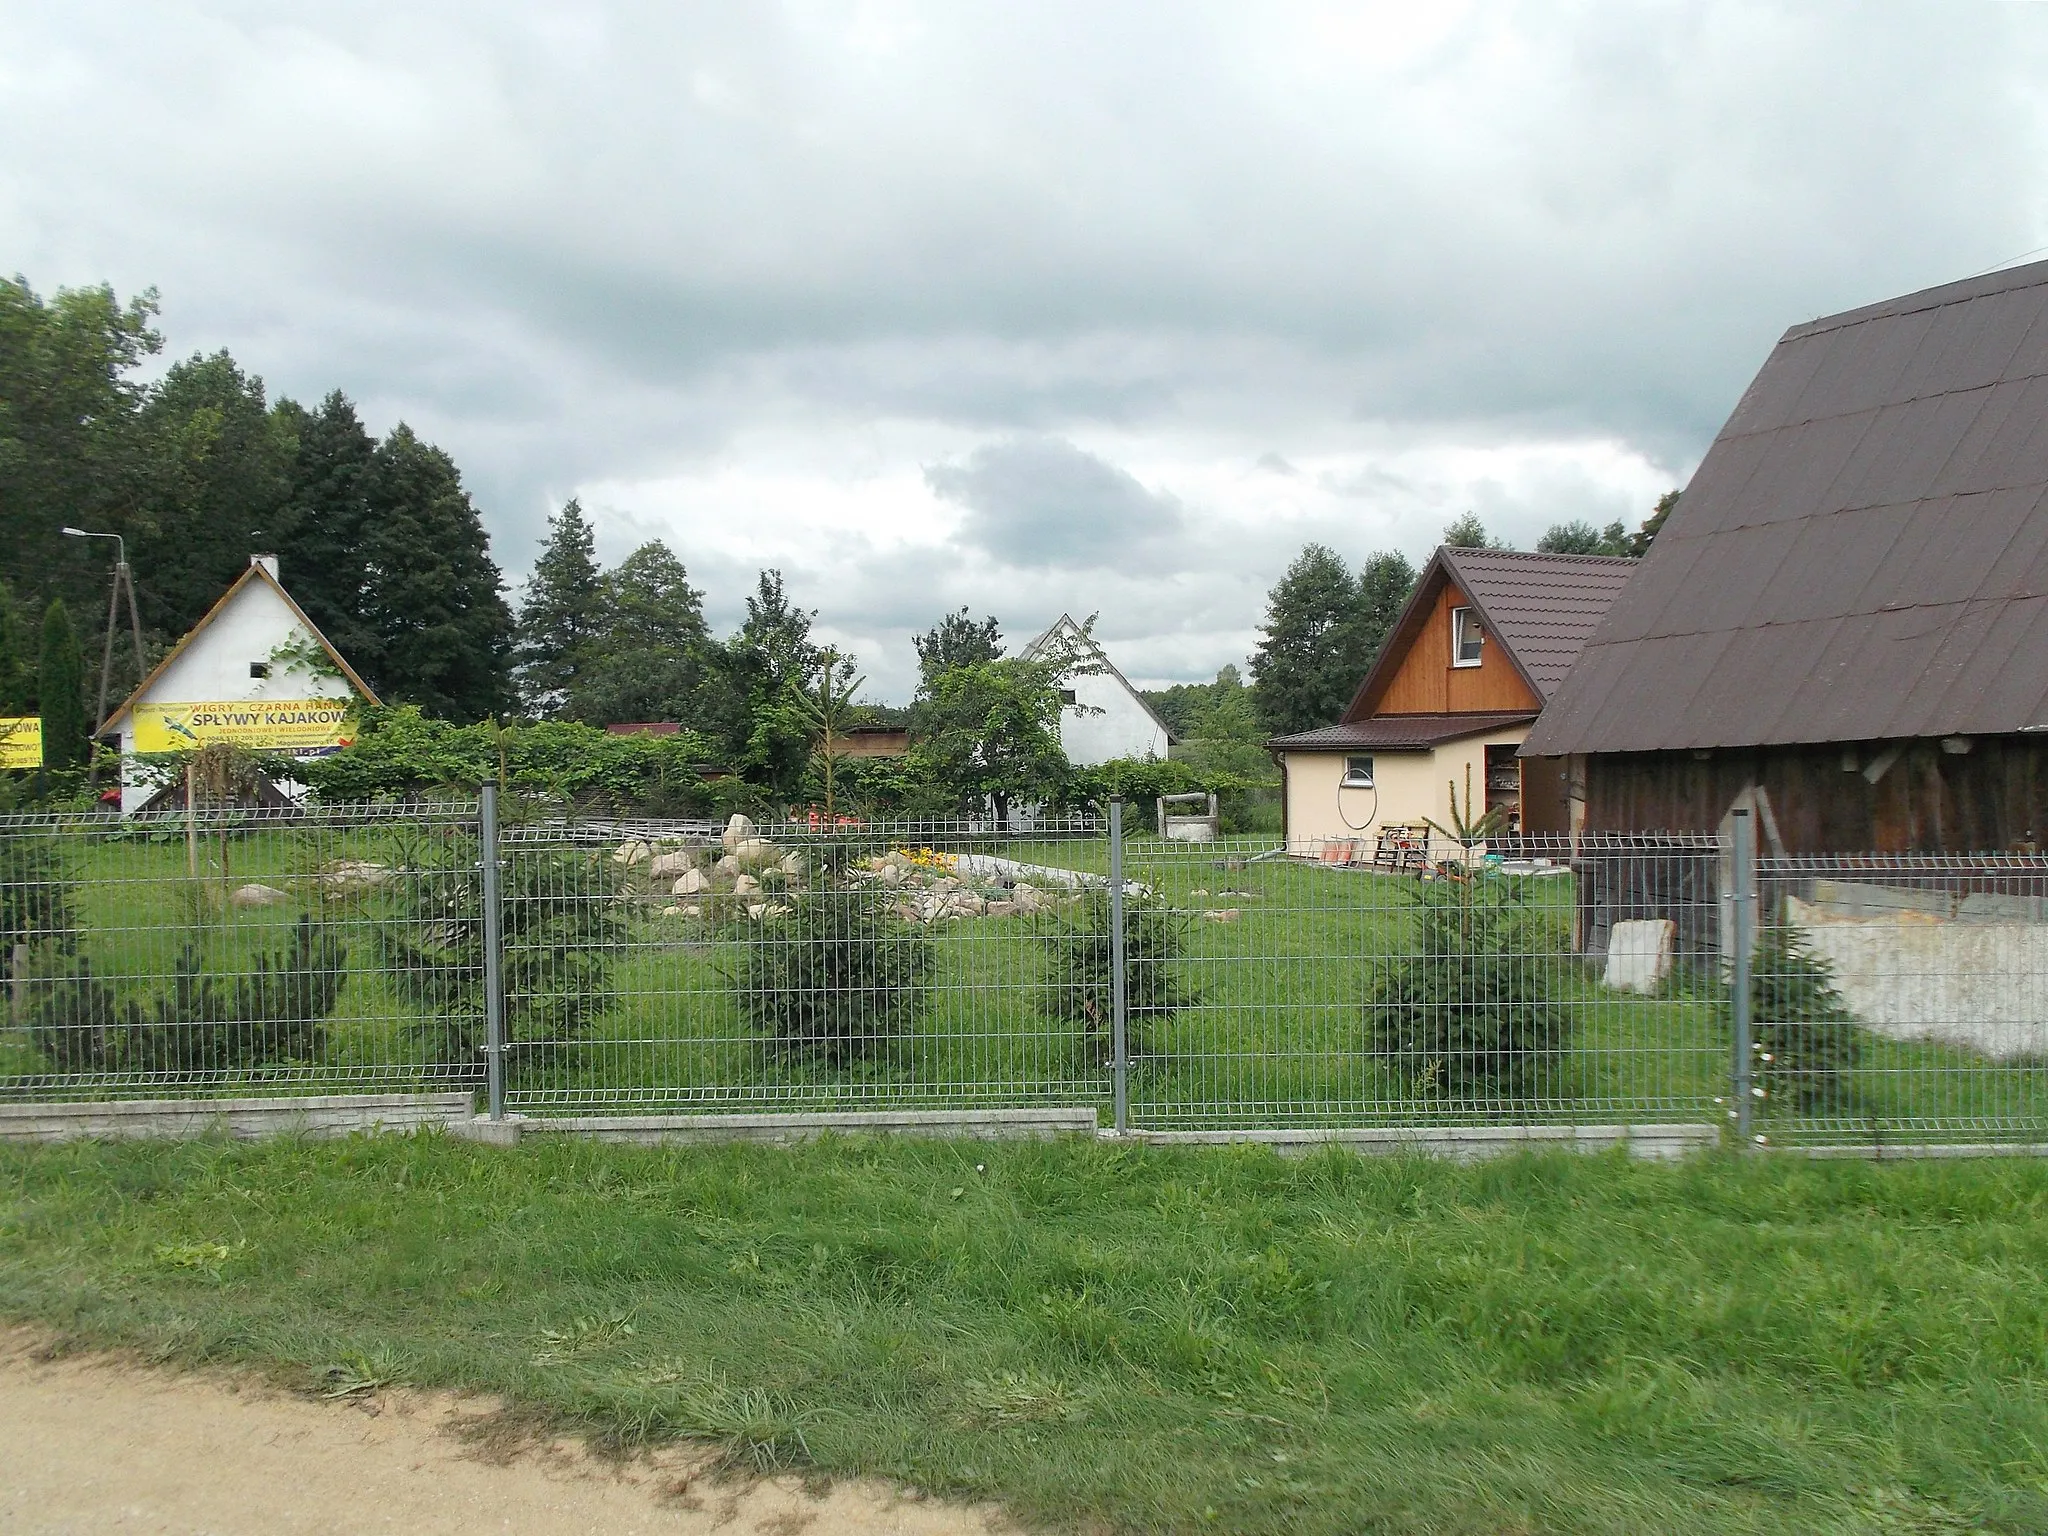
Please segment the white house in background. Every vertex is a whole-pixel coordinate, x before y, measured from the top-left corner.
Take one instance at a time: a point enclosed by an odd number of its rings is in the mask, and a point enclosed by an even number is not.
[[[329,754],[349,740],[349,713],[356,701],[377,705],[377,697],[280,584],[277,557],[260,553],[194,628],[188,632],[105,723],[101,734],[118,731],[122,765],[122,809],[125,814],[139,809],[161,787],[141,768],[140,755],[193,749],[213,742],[232,742],[252,749],[304,759]]]
[[[1060,730],[1062,746],[1070,763],[1084,767],[1124,758],[1166,758],[1173,739],[1170,730],[1081,626],[1065,614],[1021,650],[1022,658],[1035,659],[1057,639],[1088,659],[1089,665],[1069,678],[1064,689]]]

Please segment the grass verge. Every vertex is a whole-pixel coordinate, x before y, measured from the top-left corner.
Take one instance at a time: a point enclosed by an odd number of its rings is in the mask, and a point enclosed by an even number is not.
[[[952,1494],[997,1497],[1025,1519],[1093,1529],[1265,1532],[2033,1532],[2048,1526],[2048,1169],[2027,1161],[1878,1166],[1721,1158],[1659,1168],[1611,1158],[1531,1157],[1472,1167],[1338,1154],[1285,1162],[1259,1150],[831,1141],[800,1148],[645,1149],[545,1142],[500,1152],[426,1136],[327,1143],[101,1145],[0,1149],[0,1311],[83,1342],[131,1344],[167,1361],[254,1361],[311,1391],[362,1379],[481,1389],[609,1441],[708,1435],[741,1464],[880,1474]]]

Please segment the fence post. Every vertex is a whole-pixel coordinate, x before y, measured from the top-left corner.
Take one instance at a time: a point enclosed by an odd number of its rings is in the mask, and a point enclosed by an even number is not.
[[[1752,1144],[1753,1059],[1751,978],[1755,938],[1754,930],[1756,845],[1753,813],[1749,807],[1739,806],[1732,811],[1731,879],[1733,903],[1730,925],[1732,949],[1730,979],[1734,1044],[1733,1083],[1738,1136],[1745,1147]]]
[[[500,879],[501,873],[498,814],[498,784],[488,781],[481,786],[480,809],[480,848],[482,879],[485,1039],[488,1115],[493,1122],[504,1117],[504,1037],[502,952],[503,932]]]
[[[1114,1102],[1114,1128],[1119,1135],[1128,1130],[1128,1059],[1124,854],[1123,843],[1123,801],[1112,797],[1109,807],[1110,952]]]

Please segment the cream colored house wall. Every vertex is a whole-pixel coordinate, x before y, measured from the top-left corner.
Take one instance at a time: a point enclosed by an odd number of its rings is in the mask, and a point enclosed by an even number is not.
[[[1474,806],[1482,811],[1485,804],[1485,749],[1490,745],[1519,745],[1526,734],[1525,726],[1450,742],[1428,751],[1294,752],[1285,754],[1287,839],[1290,850],[1314,856],[1326,842],[1347,839],[1375,842],[1381,826],[1430,820],[1449,826],[1453,783],[1462,805],[1468,768]],[[1337,789],[1349,754],[1374,757],[1377,795],[1371,791]]]

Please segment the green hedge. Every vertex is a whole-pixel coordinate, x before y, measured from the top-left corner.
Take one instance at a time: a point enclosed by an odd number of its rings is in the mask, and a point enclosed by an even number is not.
[[[668,736],[616,735],[580,723],[546,722],[501,727],[488,723],[463,726],[425,718],[415,706],[366,710],[356,740],[338,752],[297,766],[293,771],[324,803],[353,802],[444,792],[469,794],[494,777],[510,789],[619,810],[706,811],[726,797],[707,781],[701,766],[715,749],[707,738],[687,731]]]

